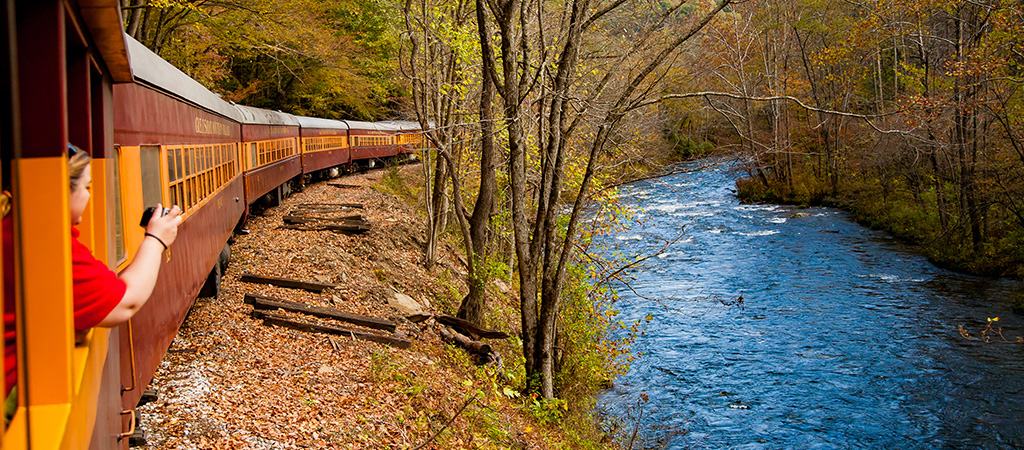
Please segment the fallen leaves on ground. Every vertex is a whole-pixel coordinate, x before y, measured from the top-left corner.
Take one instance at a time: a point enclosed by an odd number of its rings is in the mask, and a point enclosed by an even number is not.
[[[434,297],[450,287],[437,285],[437,274],[423,269],[424,219],[411,207],[370,187],[380,171],[345,177],[344,183],[367,186],[359,189],[340,189],[318,182],[249,220],[250,234],[237,237],[218,298],[199,298],[165,357],[150,387],[158,389],[159,399],[140,408],[148,449],[347,449],[413,449],[444,428],[425,448],[547,448],[543,443],[530,443],[521,431],[532,429],[511,403],[474,402],[447,427],[451,418],[479,389],[470,381],[476,369],[456,360],[429,325],[410,323],[386,302],[397,291],[413,297],[431,311]],[[352,338],[319,334],[269,326],[250,316],[251,306],[242,303],[246,292],[397,321],[399,332],[413,339],[412,349],[403,350]],[[370,231],[353,235],[324,231],[282,229],[282,217],[298,205],[312,203],[363,203],[360,213],[371,225]],[[339,287],[318,293],[237,281],[243,272],[335,284]],[[442,266],[457,268],[457,257],[448,246],[442,249]],[[402,172],[419,171],[418,166],[403,166]],[[301,319],[316,322],[330,321],[306,316]]]

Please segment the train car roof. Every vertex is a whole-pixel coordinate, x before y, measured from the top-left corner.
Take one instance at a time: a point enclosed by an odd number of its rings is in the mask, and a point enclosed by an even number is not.
[[[238,111],[241,117],[240,122],[250,125],[270,125],[299,126],[300,123],[295,116],[282,112],[253,107],[237,104],[232,104]]]
[[[303,116],[295,116],[301,127],[306,128],[333,129],[348,130],[349,126],[346,122],[338,120],[320,118]]]
[[[133,74],[135,79],[194,105],[237,121],[242,121],[242,116],[238,110],[215,94],[131,37],[126,35],[125,39],[127,43]]]
[[[125,41],[126,37],[124,33],[120,5],[120,1],[112,0],[81,0],[76,3],[83,19],[89,30],[96,47],[114,82],[121,83],[127,83],[133,81],[129,56]]]
[[[390,127],[393,127],[399,131],[407,132],[412,131],[421,131],[420,123],[413,121],[384,121],[378,123],[385,124]]]
[[[384,132],[396,132],[401,130],[398,127],[391,123],[387,122],[365,122],[361,121],[345,120],[344,122],[348,125],[350,130],[370,130]]]

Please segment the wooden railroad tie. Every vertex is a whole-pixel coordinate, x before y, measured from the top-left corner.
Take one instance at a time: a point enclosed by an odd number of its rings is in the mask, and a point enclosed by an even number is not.
[[[328,186],[345,189],[358,189],[367,187],[368,186],[361,185],[357,185],[341,183],[327,183]]]
[[[333,319],[369,328],[384,330],[388,332],[394,332],[397,326],[394,322],[381,318],[348,313],[334,308],[312,306],[296,302],[250,294],[245,294],[244,303],[253,305],[254,309],[261,310],[271,310],[282,309],[287,311],[298,312],[318,317]]]
[[[328,230],[333,232],[360,233],[370,230],[370,225],[361,214],[353,214],[337,217],[328,216],[325,214],[344,212],[353,207],[362,207],[362,204],[300,204],[298,209],[291,210],[288,214],[282,217],[283,228],[310,231]]]
[[[309,224],[283,224],[281,228],[305,231],[317,231],[326,230],[336,232],[358,234],[370,230],[370,226],[367,224],[341,224],[319,223],[313,223]]]
[[[282,217],[282,222],[289,223],[301,224],[321,221],[325,222],[348,223],[366,223],[365,218],[359,214],[340,217],[310,216],[312,215],[297,215],[293,212]]]
[[[332,284],[317,283],[285,278],[262,276],[246,273],[240,277],[240,281],[245,282],[264,284],[269,284],[281,287],[296,288],[319,293],[327,289],[337,287]]]
[[[363,208],[363,204],[359,203],[311,203],[307,204],[302,204],[296,205],[295,209],[302,211],[333,212],[343,211],[347,209],[356,208]]]
[[[278,313],[260,310],[253,310],[252,315],[256,318],[262,319],[265,325],[277,325],[302,331],[324,333],[350,337],[384,344],[404,349],[410,348],[412,344],[410,340],[376,333],[368,332],[337,326],[322,325],[290,319]]]

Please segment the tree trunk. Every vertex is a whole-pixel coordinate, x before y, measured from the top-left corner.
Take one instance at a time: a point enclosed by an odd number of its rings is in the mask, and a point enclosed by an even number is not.
[[[467,275],[468,293],[458,312],[458,317],[481,325],[486,306],[487,271],[483,269],[487,259],[487,245],[488,229],[496,185],[493,103],[495,95],[494,79],[489,75],[494,71],[493,56],[489,40],[481,39],[483,73],[479,106],[481,137],[480,181],[477,199],[469,222],[472,253],[466,256],[474,259],[475,270]],[[485,14],[485,5],[483,0],[476,0],[478,31],[481,36],[490,36]]]
[[[446,227],[449,207],[448,197],[446,191],[446,168],[441,158],[437,157],[433,160],[434,170],[425,170],[432,162],[428,159],[423,162],[426,180],[432,180],[428,185],[426,191],[429,195],[426,200],[428,205],[427,234],[425,253],[425,267],[429,269],[435,264],[438,258],[437,250],[441,234]]]

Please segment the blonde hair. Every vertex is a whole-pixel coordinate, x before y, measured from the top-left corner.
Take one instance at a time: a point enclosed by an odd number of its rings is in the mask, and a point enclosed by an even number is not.
[[[70,184],[70,190],[74,190],[79,181],[86,166],[88,166],[92,159],[88,154],[81,150],[80,150],[68,159],[68,172]]]

